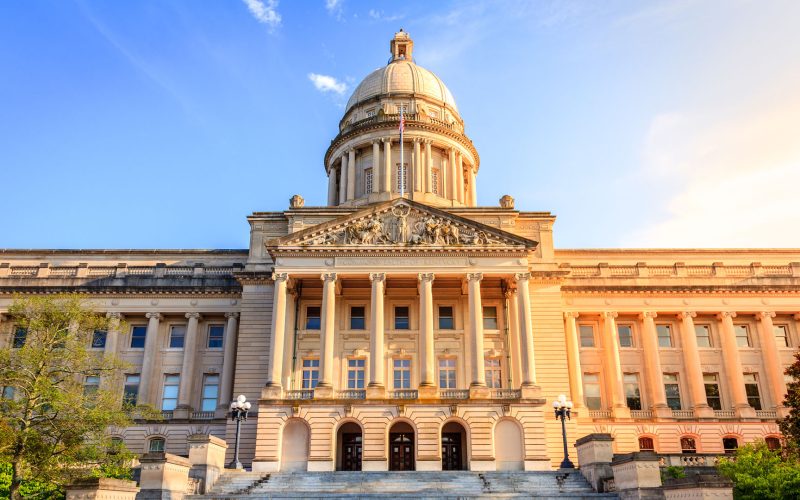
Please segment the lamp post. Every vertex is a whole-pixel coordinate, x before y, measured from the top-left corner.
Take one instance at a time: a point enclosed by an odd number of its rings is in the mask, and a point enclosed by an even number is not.
[[[556,419],[561,419],[564,458],[560,466],[563,469],[571,469],[575,467],[569,458],[567,444],[565,420],[570,418],[571,408],[573,407],[573,403],[567,400],[566,396],[562,394],[553,402],[553,406]]]
[[[246,401],[246,397],[243,395],[239,395],[236,400],[231,403],[230,412],[231,420],[236,421],[235,449],[234,453],[234,457],[232,461],[229,465],[229,468],[242,469],[243,467],[239,460],[239,445],[241,420],[247,420],[248,413],[252,403]]]

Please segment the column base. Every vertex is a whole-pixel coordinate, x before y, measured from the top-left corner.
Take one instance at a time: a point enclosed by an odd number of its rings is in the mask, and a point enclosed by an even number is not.
[[[423,459],[421,460],[417,460],[415,464],[415,471],[442,471],[442,463],[440,459],[438,460],[434,459],[434,460]]]
[[[652,414],[655,419],[662,420],[668,419],[669,420],[673,419],[672,409],[665,405],[654,406],[651,408]]]
[[[187,420],[191,417],[192,408],[187,405],[178,405],[173,411],[172,420]]]
[[[702,420],[708,420],[716,418],[713,408],[707,405],[698,405],[693,408],[695,418]]]
[[[335,461],[328,459],[321,460],[315,459],[309,459],[308,464],[308,472],[330,472],[335,471]]]
[[[552,464],[550,460],[546,458],[527,459],[527,457],[524,462],[524,471],[552,471]]]
[[[261,398],[264,399],[282,399],[283,395],[283,391],[280,384],[269,384],[262,389]]]
[[[382,385],[369,385],[366,389],[366,399],[385,399],[386,395],[386,388]]]
[[[625,406],[616,407],[612,408],[612,414],[614,419],[621,420],[630,420],[631,416],[630,409]]]
[[[329,385],[323,386],[318,385],[314,390],[314,399],[333,399],[334,393],[333,387]]]
[[[789,416],[790,410],[791,409],[784,406],[778,406],[777,408],[776,406],[777,419],[783,419]]]
[[[756,410],[747,404],[746,406],[742,406],[734,407],[734,409],[738,418],[744,420],[760,420],[756,414]]]
[[[540,386],[535,384],[523,384],[520,389],[521,391],[521,399],[539,399],[542,395]]]
[[[439,391],[438,387],[432,385],[428,385],[424,386],[420,385],[418,388],[418,399],[439,399]]]
[[[272,460],[260,460],[256,458],[253,460],[251,468],[253,472],[278,472],[280,469],[280,462]]]
[[[388,464],[388,460],[382,458],[378,459],[362,458],[362,471],[371,471],[380,472],[389,470]]]
[[[470,471],[484,472],[489,471],[497,471],[497,464],[494,459],[474,459],[470,461],[470,465],[469,467]]]
[[[484,385],[471,385],[469,391],[469,395],[470,399],[490,399],[491,390]]]

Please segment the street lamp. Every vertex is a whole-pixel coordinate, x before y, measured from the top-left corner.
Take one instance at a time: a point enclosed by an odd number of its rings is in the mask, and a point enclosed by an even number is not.
[[[230,412],[231,420],[236,421],[235,450],[233,459],[228,468],[242,469],[243,467],[239,460],[240,425],[242,420],[247,420],[248,412],[251,407],[251,403],[246,401],[246,397],[243,395],[239,395],[236,400],[231,403]]]
[[[558,398],[557,400],[552,403],[556,419],[560,419],[562,426],[562,433],[564,457],[560,467],[563,469],[571,469],[575,467],[569,458],[567,444],[565,420],[570,418],[571,408],[573,407],[573,403],[567,400],[566,396],[562,394]]]

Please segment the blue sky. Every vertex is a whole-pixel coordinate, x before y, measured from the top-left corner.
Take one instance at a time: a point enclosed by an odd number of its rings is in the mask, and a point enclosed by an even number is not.
[[[478,181],[479,204],[493,206],[504,193],[515,196],[519,210],[550,210],[558,216],[555,237],[557,247],[800,247],[800,209],[797,200],[800,166],[800,3],[792,0],[546,1],[357,2],[350,0],[147,1],[127,2],[35,1],[0,2],[0,248],[246,248],[249,212],[285,209],[292,194],[302,194],[309,205],[324,204],[327,186],[322,161],[350,92],[365,74],[387,62],[389,39],[401,26],[414,37],[416,61],[439,75],[451,89],[482,160]]]

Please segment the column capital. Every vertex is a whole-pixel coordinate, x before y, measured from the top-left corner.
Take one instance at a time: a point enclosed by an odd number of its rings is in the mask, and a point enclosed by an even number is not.
[[[608,318],[613,319],[618,317],[618,313],[614,311],[606,311],[601,314],[606,318]]]
[[[369,278],[371,282],[381,282],[385,281],[386,277],[386,273],[369,273]]]
[[[653,319],[657,317],[657,312],[651,311],[644,311],[639,314],[639,318],[642,319],[649,318],[653,318]]]
[[[235,319],[239,317],[240,313],[238,312],[228,312],[223,316],[228,319],[234,318]]]
[[[564,312],[564,318],[567,319],[571,318],[576,319],[581,315],[577,312],[571,311],[566,311],[568,312]]]
[[[479,272],[474,272],[476,273],[467,273],[467,277],[466,278],[468,282],[473,281],[475,281],[480,282],[483,278],[483,273]]]
[[[678,313],[678,317],[682,319],[691,318],[695,318],[698,314],[694,311],[683,311]]]
[[[194,319],[198,320],[201,318],[201,314],[197,312],[188,312],[190,313],[186,313],[185,316],[188,319]]]
[[[273,272],[271,277],[274,282],[284,282],[288,281],[289,276],[288,273],[284,272]]]
[[[431,139],[425,139],[423,140],[424,144],[428,145],[432,145],[433,144],[433,140]]]
[[[422,138],[418,137],[414,137],[413,139],[412,137],[412,142],[416,144],[417,143],[422,143],[425,141]]]
[[[435,274],[433,273],[419,273],[418,276],[418,280],[421,282],[433,282],[435,278]]]
[[[384,144],[388,144],[387,143],[391,144],[392,140],[392,138],[390,137],[385,137],[380,139]]]
[[[322,273],[321,276],[321,280],[324,282],[336,282],[337,278],[337,274],[335,273]]]
[[[757,314],[757,315],[761,321],[767,318],[772,318],[776,317],[776,313],[773,311],[762,311]]]
[[[728,318],[733,318],[737,317],[737,313],[732,311],[723,311],[717,314],[718,319],[723,320],[721,319]]]
[[[371,144],[375,145],[379,145],[384,140],[382,139],[373,139],[371,142]]]
[[[106,317],[112,320],[122,320],[124,319],[124,315],[122,313],[118,312],[106,312]],[[2,316],[3,315],[0,315],[0,320]]]
[[[149,312],[144,315],[148,319],[155,319],[160,320],[164,317],[158,312]]]
[[[526,281],[530,279],[531,277],[531,273],[529,272],[523,272],[521,273],[515,273],[514,276],[515,281],[519,282],[520,281]]]

